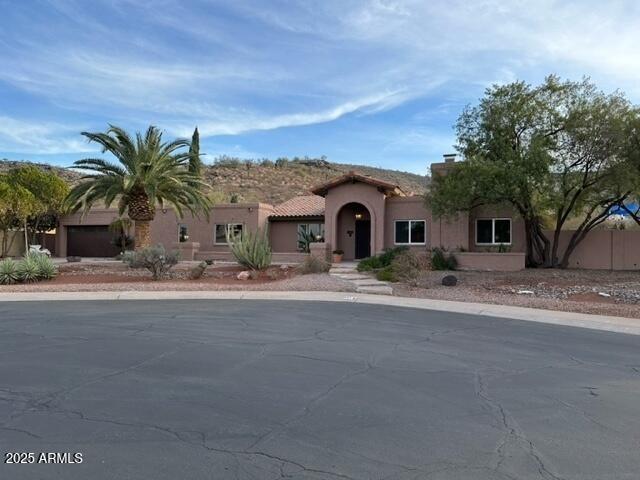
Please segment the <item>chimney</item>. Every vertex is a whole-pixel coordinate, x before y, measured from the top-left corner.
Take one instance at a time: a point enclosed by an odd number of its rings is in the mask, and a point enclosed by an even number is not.
[[[455,153],[451,153],[449,154],[445,154],[443,155],[445,164],[446,163],[452,163],[456,161],[456,155]]]

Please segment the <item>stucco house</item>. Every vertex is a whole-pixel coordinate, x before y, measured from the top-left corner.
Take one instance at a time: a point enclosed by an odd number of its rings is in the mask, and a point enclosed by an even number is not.
[[[219,204],[214,207],[208,220],[190,217],[178,219],[172,210],[158,210],[151,227],[152,240],[169,248],[180,248],[183,259],[231,259],[226,240],[226,230],[238,232],[267,227],[275,261],[300,261],[306,254],[299,249],[299,240],[305,232],[312,233],[318,242],[311,244],[312,255],[327,256],[335,249],[344,251],[344,260],[360,259],[381,252],[385,249],[402,245],[417,251],[426,251],[433,247],[441,247],[459,252],[457,256],[461,267],[512,270],[524,268],[524,228],[521,220],[508,209],[497,207],[483,207],[448,220],[434,219],[423,195],[409,195],[393,184],[354,172],[350,172],[313,188],[308,195],[295,197],[279,205],[260,203]],[[112,236],[107,227],[117,216],[116,210],[94,209],[82,218],[79,213],[62,218],[56,239],[56,253],[60,256],[112,256],[117,253],[110,243]],[[446,174],[456,158],[449,154],[442,163],[434,163],[431,167],[432,175]]]

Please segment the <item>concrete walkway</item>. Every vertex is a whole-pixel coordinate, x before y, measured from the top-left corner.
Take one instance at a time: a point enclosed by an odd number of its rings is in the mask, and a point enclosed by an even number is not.
[[[511,306],[401,297],[387,295],[340,292],[321,292],[317,291],[303,292],[261,291],[177,291],[115,292],[26,292],[0,293],[0,302],[27,301],[81,301],[104,300],[221,300],[225,299],[238,300],[281,300],[343,302],[394,306],[425,310],[443,311],[489,317],[530,321],[548,324],[569,326],[636,335],[640,335],[640,319],[555,311]],[[0,304],[0,319],[2,313]]]
[[[386,282],[378,280],[369,272],[359,272],[357,269],[358,262],[344,262],[340,263],[333,263],[328,274],[349,282],[354,285],[357,293],[364,293],[390,295],[393,293],[392,287]]]

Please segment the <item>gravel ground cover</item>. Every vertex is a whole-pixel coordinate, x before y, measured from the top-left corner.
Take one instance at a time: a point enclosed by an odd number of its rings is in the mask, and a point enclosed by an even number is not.
[[[188,279],[189,271],[200,262],[181,262],[172,269],[168,278],[160,281],[152,281],[149,272],[144,269],[132,269],[120,262],[96,262],[94,263],[64,263],[59,265],[59,274],[55,279],[31,284],[23,284],[0,286],[0,292],[74,291],[79,292],[104,291],[167,291],[171,290],[190,291],[221,290],[262,290],[285,291],[355,291],[355,287],[349,282],[324,274],[299,275],[291,265],[275,265],[260,274],[257,279],[239,280],[235,277],[245,268],[233,264],[213,265],[207,268],[202,278],[197,280]]]
[[[619,272],[588,270],[560,270],[536,269],[517,272],[442,272],[430,271],[422,275],[414,285],[394,284],[394,294],[400,296],[509,305],[577,312],[640,318],[640,272]],[[445,287],[440,284],[443,276],[454,273],[459,283],[454,287]]]

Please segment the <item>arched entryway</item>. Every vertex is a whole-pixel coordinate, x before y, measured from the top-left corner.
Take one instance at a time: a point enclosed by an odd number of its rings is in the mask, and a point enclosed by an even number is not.
[[[371,256],[372,251],[373,225],[371,215],[368,209],[363,204],[355,202],[345,204],[341,207],[337,215],[336,222],[336,249],[344,250],[344,260],[362,259]]]

